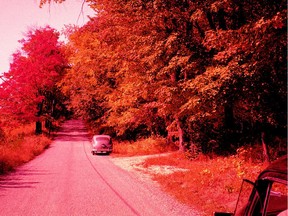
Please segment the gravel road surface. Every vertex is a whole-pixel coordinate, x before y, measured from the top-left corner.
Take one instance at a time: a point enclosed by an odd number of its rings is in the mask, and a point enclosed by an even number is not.
[[[57,215],[74,216],[91,215],[102,216],[133,216],[137,215],[150,216],[170,216],[201,215],[189,207],[178,202],[163,192],[155,182],[144,180],[133,173],[121,168],[114,163],[110,156],[104,155],[92,155],[90,143],[87,132],[82,121],[78,120],[69,120],[63,124],[62,129],[58,132],[57,136],[51,145],[44,153],[37,157],[32,161],[18,168],[16,171],[9,174],[0,176],[0,215],[3,216],[34,216]]]

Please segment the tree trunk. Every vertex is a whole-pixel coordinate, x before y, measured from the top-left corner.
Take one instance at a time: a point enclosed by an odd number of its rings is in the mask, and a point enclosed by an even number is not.
[[[233,104],[231,103],[227,103],[224,108],[224,124],[226,129],[233,130],[234,128],[234,117]]]
[[[203,31],[203,30],[199,25],[197,21],[194,22],[194,23],[199,33],[201,38],[203,39],[205,36],[205,31]]]
[[[42,134],[42,123],[40,119],[40,117],[42,113],[43,105],[43,101],[39,103],[38,104],[38,111],[36,115],[37,119],[36,124],[35,133],[36,135],[41,134]]]
[[[207,18],[211,29],[215,31],[216,29],[216,27],[213,21],[212,15],[210,11],[208,9],[206,12],[206,16]]]
[[[218,13],[217,14],[219,24],[219,28],[223,30],[227,30],[225,16],[225,11],[223,9],[219,9]]]
[[[36,120],[36,128],[35,133],[38,134],[42,134],[42,122],[38,120],[37,122]]]
[[[181,123],[178,117],[177,116],[176,123],[177,121],[177,125],[179,140],[179,151],[184,152],[185,150],[183,139],[183,130],[181,126]]]
[[[268,148],[266,143],[265,142],[265,132],[261,132],[261,138],[262,146],[263,150],[264,162],[269,163],[270,160],[269,159]]]

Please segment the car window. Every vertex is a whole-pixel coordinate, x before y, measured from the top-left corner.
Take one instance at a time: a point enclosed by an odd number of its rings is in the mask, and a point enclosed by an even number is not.
[[[96,140],[98,142],[102,142],[109,143],[110,141],[110,139],[105,137],[97,137]]]
[[[284,211],[287,210],[287,195],[288,189],[287,185],[282,183],[276,182],[275,181],[272,185],[272,187],[269,194],[267,210],[267,215],[275,216]]]
[[[234,214],[236,216],[245,216],[249,215],[256,216],[261,215],[261,212],[263,208],[264,198],[260,196],[258,188],[254,183],[246,179],[244,179],[242,184],[241,189]],[[264,190],[264,194],[266,194],[265,192]]]
[[[242,183],[242,184],[239,195],[236,208],[234,214],[236,216],[240,216],[245,214],[245,212],[247,205],[249,202],[249,198],[252,191],[254,187],[254,183],[253,183],[248,180],[244,179]]]

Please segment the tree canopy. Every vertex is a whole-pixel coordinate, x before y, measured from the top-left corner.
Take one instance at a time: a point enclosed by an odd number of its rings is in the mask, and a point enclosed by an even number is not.
[[[277,133],[286,129],[286,45],[286,14],[287,10],[285,1],[271,2],[260,0],[252,3],[248,1],[214,1],[194,2],[185,0],[181,1],[123,1],[89,0],[90,5],[97,11],[97,16],[84,26],[71,34],[68,47],[73,50],[70,59],[73,66],[62,81],[63,89],[69,92],[72,107],[77,112],[81,112],[85,118],[109,128],[113,128],[118,135],[130,138],[155,134],[169,137],[169,132],[178,131],[180,140],[184,147],[198,146],[203,152],[211,150],[210,142],[224,150],[248,142],[255,142],[261,132],[277,128]],[[76,81],[80,77],[86,78],[80,83]]]
[[[69,65],[57,85],[68,99],[67,103],[71,110],[91,123],[97,125],[100,131],[108,131],[123,139],[133,139],[150,136],[163,136],[170,140],[177,134],[181,149],[206,152],[213,151],[231,151],[244,144],[258,142],[262,134],[269,132],[267,138],[286,137],[287,103],[287,16],[287,6],[284,0],[276,1],[260,0],[254,1],[210,0],[199,2],[184,0],[137,0],[89,0],[85,1],[96,11],[96,16],[81,28],[71,27],[67,29],[69,40],[64,49]],[[14,77],[13,68],[19,68],[20,62],[33,59],[33,55],[27,50],[34,43],[30,41],[23,47],[27,56],[15,53],[14,62],[6,79]],[[42,93],[51,79],[58,71],[49,69],[49,79],[28,93],[35,95],[33,103],[38,103],[45,94]],[[63,61],[49,59],[48,65],[63,65]],[[50,3],[52,1],[42,0],[40,4]],[[17,76],[21,75],[21,69],[17,69]],[[59,4],[63,1],[53,0]],[[38,72],[42,70],[36,67]]]
[[[43,28],[29,30],[23,39],[19,41],[22,46],[20,50],[16,51],[13,55],[13,59],[8,72],[3,75],[2,80],[5,80],[1,85],[0,97],[1,101],[1,113],[12,116],[21,121],[34,121],[45,116],[47,118],[51,117],[53,108],[54,110],[54,115],[60,107],[59,99],[61,98],[61,93],[57,88],[56,83],[61,79],[64,69],[67,65],[66,59],[62,52],[61,48],[62,44],[58,40],[60,34],[48,26]]]

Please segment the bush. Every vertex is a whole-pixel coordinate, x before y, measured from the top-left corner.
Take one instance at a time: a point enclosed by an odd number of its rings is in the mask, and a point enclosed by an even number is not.
[[[27,126],[22,126],[16,129],[8,131],[9,136],[5,136],[8,138],[4,141],[6,142],[1,142],[0,147],[0,173],[4,173],[12,170],[16,167],[24,163],[29,161],[44,151],[48,147],[52,140],[44,135],[40,135],[38,136],[34,135],[34,127],[31,127],[31,125],[25,125]]]
[[[113,152],[116,154],[127,155],[131,156],[132,155],[141,155],[154,154],[161,153],[178,149],[177,147],[172,144],[168,144],[165,138],[159,137],[148,137],[150,138],[141,139],[137,141],[133,142],[127,142],[129,141],[123,142],[116,142],[114,143]]]

